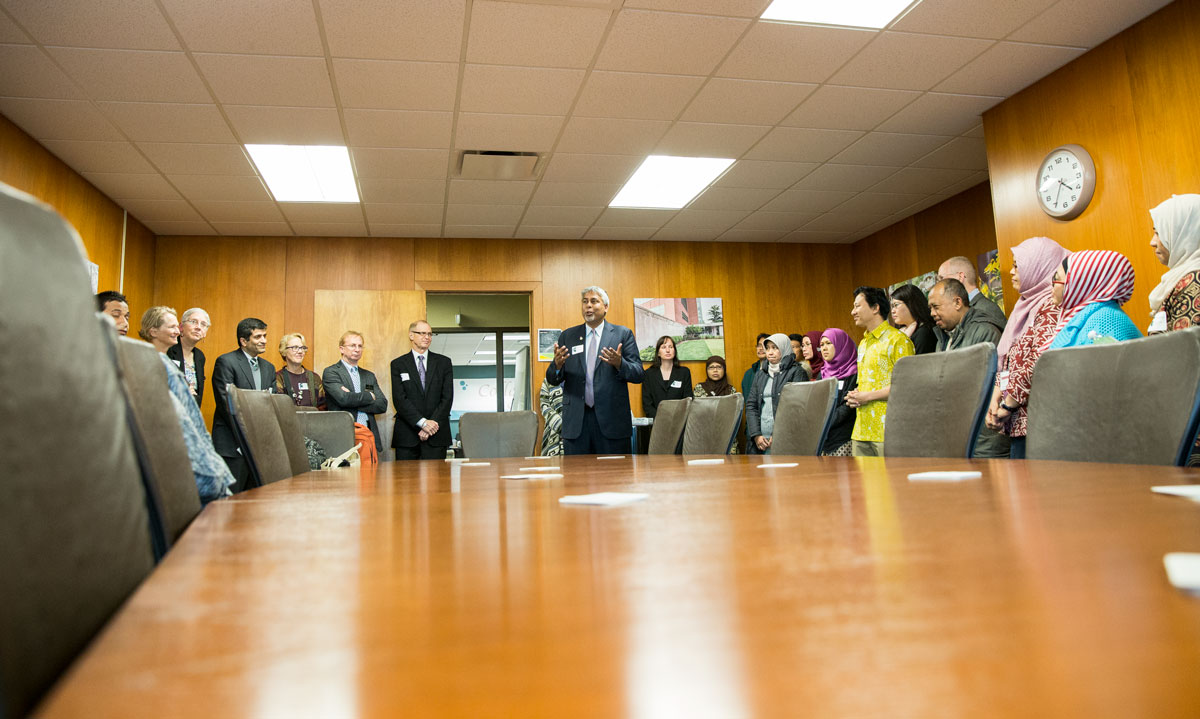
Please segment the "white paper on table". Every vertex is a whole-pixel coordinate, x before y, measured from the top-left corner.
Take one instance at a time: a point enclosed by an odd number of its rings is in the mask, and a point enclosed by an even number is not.
[[[510,480],[541,480],[560,479],[564,476],[560,474],[542,473],[537,473],[506,475],[502,475],[500,478]]]
[[[1168,485],[1166,486],[1154,486],[1150,489],[1156,493],[1178,496],[1200,501],[1200,485]]]
[[[461,464],[460,466],[467,467],[475,467],[490,466],[490,462],[473,462],[469,461]]]
[[[726,461],[722,458],[703,458],[699,459],[694,459],[686,461],[688,465],[717,465],[722,464]]]
[[[523,459],[530,460],[538,460],[555,459],[555,456],[527,456]]]
[[[617,455],[613,456],[602,456],[596,458],[599,460],[612,460],[623,459],[626,457],[623,455]]]
[[[1164,556],[1164,564],[1170,583],[1180,589],[1192,592],[1200,592],[1200,553],[1172,552]]]
[[[551,466],[547,467],[522,467],[517,470],[522,473],[531,472],[555,472],[561,469],[559,466]]]
[[[607,506],[623,505],[647,499],[649,495],[645,493],[601,492],[592,494],[578,495],[569,495],[559,498],[560,504]]]
[[[782,463],[763,463],[758,465],[758,469],[775,468],[786,468],[797,467],[798,463],[793,462],[789,463],[784,462]]]
[[[926,472],[915,473],[907,475],[909,480],[946,481],[958,481],[970,479],[979,479],[983,474],[979,471],[930,471]]]
[[[467,458],[462,458],[448,457],[443,461],[451,463],[460,464],[465,463],[471,461]]]

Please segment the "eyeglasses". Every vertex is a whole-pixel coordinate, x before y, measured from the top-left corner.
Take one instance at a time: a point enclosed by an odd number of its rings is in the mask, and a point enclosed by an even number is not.
[[[297,351],[306,352],[309,348],[306,346],[290,346],[285,348],[289,351]]]
[[[413,331],[412,334],[420,336],[429,337],[431,338],[437,336],[435,332],[421,332]]]
[[[188,318],[190,319],[184,321],[184,324],[190,324],[202,328],[208,328],[211,326],[209,322],[207,322],[193,318]]]

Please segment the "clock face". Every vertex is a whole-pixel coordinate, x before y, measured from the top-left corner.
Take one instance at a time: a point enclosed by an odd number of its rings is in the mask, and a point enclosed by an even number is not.
[[[1043,161],[1035,178],[1038,200],[1044,212],[1053,217],[1064,220],[1068,220],[1078,216],[1087,206],[1093,195],[1095,183],[1094,165],[1086,150],[1077,145],[1067,145],[1052,150]]]

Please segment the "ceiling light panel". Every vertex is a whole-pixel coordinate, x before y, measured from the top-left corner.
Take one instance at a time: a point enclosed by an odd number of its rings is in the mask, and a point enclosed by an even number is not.
[[[774,0],[761,16],[763,20],[857,28],[883,29],[912,4],[912,0],[851,0],[831,3],[824,0]]]
[[[246,148],[275,199],[279,202],[360,202],[347,150],[341,146],[263,145],[247,144]]]
[[[679,209],[685,206],[718,178],[734,163],[734,159],[650,155],[608,205],[612,208],[629,208]]]

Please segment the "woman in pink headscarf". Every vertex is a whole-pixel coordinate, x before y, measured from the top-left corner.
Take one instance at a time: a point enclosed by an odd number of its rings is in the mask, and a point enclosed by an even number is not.
[[[1016,459],[1025,457],[1026,407],[1033,368],[1044,347],[1053,339],[1060,315],[1059,307],[1053,300],[1052,279],[1057,269],[1070,252],[1048,237],[1031,237],[1012,249],[1013,259],[1011,282],[1019,297],[998,343],[999,368],[987,421],[989,427],[1010,436],[1010,457]]]
[[[857,388],[857,346],[851,337],[841,329],[831,328],[821,333],[819,348],[823,361],[821,379],[836,378],[838,381],[838,390],[828,434],[821,453],[825,456],[851,456],[852,443],[851,437],[857,413],[856,409],[846,405],[845,398],[848,393]]]

